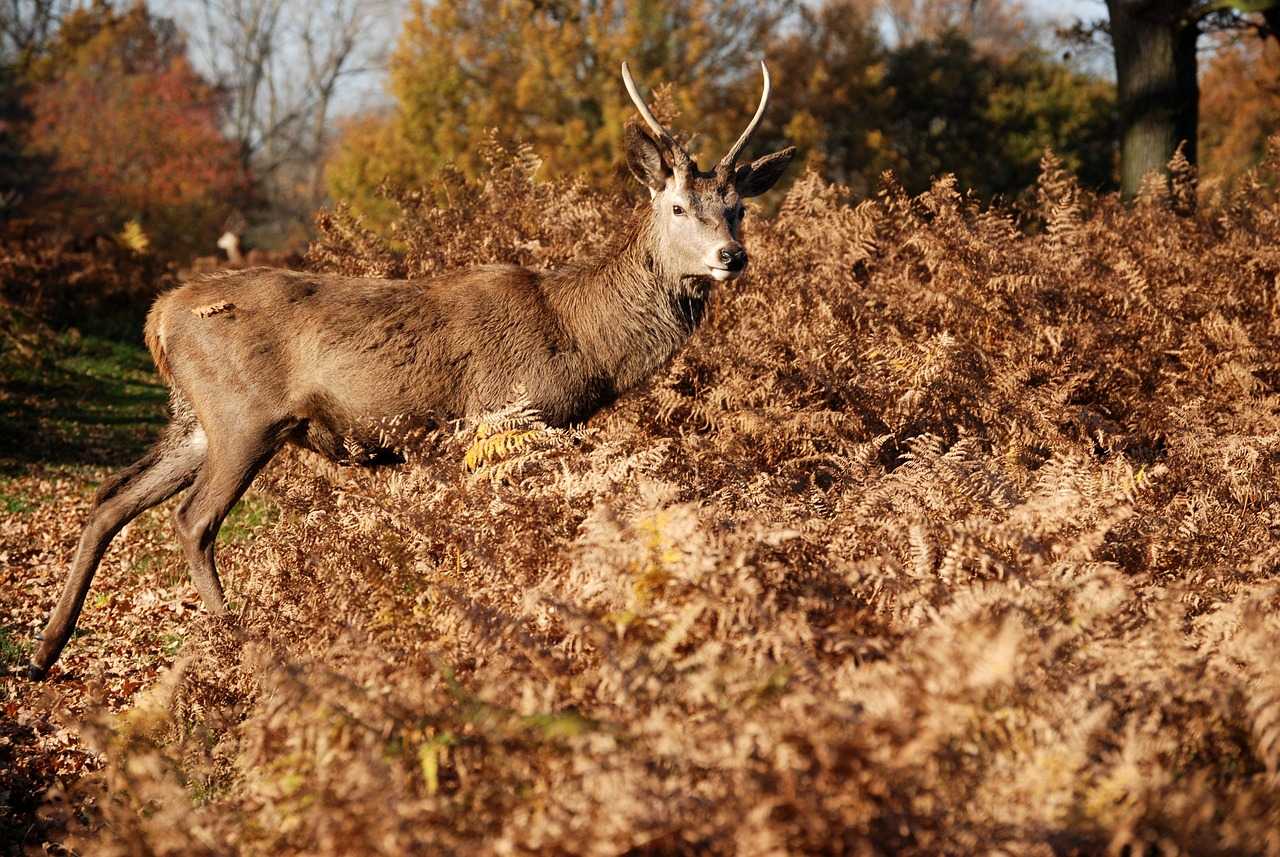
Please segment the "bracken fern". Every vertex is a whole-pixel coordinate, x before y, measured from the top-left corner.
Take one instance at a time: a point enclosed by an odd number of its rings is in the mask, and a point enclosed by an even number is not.
[[[404,440],[412,465],[378,473],[336,469],[293,451],[263,476],[284,513],[228,572],[242,610],[238,632],[204,624],[146,710],[99,723],[107,789],[81,851],[99,854],[783,854],[1280,854],[1280,687],[1275,679],[1280,464],[1280,211],[1267,189],[1278,163],[1276,148],[1261,172],[1195,203],[1194,177],[1176,161],[1172,188],[1153,184],[1132,208],[1082,190],[1051,154],[1025,208],[981,207],[949,178],[910,198],[888,177],[877,196],[857,202],[810,174],[798,179],[774,218],[750,223],[751,276],[719,290],[705,327],[652,385],[571,432],[548,432],[520,404],[473,425]],[[323,217],[312,264],[347,273],[418,276],[478,262],[557,263],[594,247],[625,212],[578,186],[533,182],[529,153],[493,147],[488,180],[448,185],[449,206],[397,189],[403,217],[390,239],[370,234],[341,209]]]

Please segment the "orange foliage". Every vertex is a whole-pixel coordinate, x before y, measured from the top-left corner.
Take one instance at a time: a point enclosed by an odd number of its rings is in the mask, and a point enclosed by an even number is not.
[[[1248,38],[1220,50],[1205,70],[1201,83],[1201,165],[1205,177],[1232,177],[1257,164],[1264,157],[1267,138],[1280,131],[1280,44],[1271,39]]]
[[[162,252],[185,257],[195,246],[205,246],[247,182],[234,146],[219,130],[216,93],[190,66],[182,43],[167,24],[139,6],[122,14],[101,8],[77,13],[60,34],[60,42],[40,69],[32,103],[34,147],[51,158],[55,174],[45,202],[72,232],[115,231],[128,219],[138,219]]]

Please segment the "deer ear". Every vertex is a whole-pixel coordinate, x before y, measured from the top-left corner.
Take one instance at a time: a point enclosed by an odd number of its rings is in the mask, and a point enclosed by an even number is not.
[[[771,189],[780,178],[796,152],[796,148],[793,146],[757,159],[750,164],[739,167],[735,174],[735,187],[739,195],[744,198],[759,196]]]
[[[627,162],[632,173],[653,193],[662,190],[673,173],[660,143],[635,123],[628,123],[625,130],[625,142]]]

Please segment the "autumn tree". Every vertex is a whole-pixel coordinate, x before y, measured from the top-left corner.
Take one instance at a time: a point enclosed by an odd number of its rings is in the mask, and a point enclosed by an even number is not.
[[[799,23],[769,47],[780,83],[771,113],[782,135],[808,153],[809,162],[829,177],[864,193],[873,188],[883,170],[892,170],[910,191],[924,191],[933,177],[954,172],[963,186],[986,196],[1018,193],[1034,181],[1043,151],[1053,149],[1089,186],[1111,186],[1114,156],[1114,100],[1108,82],[1075,71],[1034,48],[988,50],[961,30],[935,32],[921,24],[902,31],[914,37],[889,48],[880,40],[882,13],[857,0],[844,0],[801,11]],[[1008,31],[1025,32],[1006,19]],[[896,7],[905,16],[907,3]]]
[[[873,189],[881,172],[900,165],[886,130],[893,112],[893,92],[886,80],[891,55],[881,39],[872,13],[861,0],[839,0],[801,9],[796,23],[775,39],[770,47],[770,62],[778,81],[764,125],[757,134],[765,150],[787,144],[797,145],[810,166],[863,195]]]
[[[75,232],[116,231],[128,220],[138,220],[156,248],[179,257],[209,246],[216,237],[218,227],[247,184],[237,159],[234,147],[219,131],[217,93],[191,69],[180,34],[170,20],[153,16],[141,3],[123,12],[101,3],[69,14],[33,70],[32,125],[30,133],[33,147],[51,160],[55,176],[41,197],[42,216]]]
[[[31,117],[28,102],[28,73],[49,43],[61,20],[73,7],[74,0],[6,0],[0,3],[0,222],[19,215],[23,202],[40,183],[47,172],[46,160],[31,153],[26,144],[26,133]]]
[[[504,140],[529,142],[544,162],[546,175],[581,175],[602,184],[613,182],[623,125],[635,113],[618,77],[621,62],[628,58],[639,78],[650,85],[670,84],[670,107],[681,114],[681,126],[701,132],[695,146],[707,158],[732,141],[750,115],[759,94],[758,59],[764,55],[768,35],[791,8],[790,0],[760,2],[696,0],[624,3],[619,0],[444,0],[428,3],[418,0],[411,7],[390,66],[390,86],[397,105],[388,115],[368,117],[349,131],[327,172],[333,196],[353,200],[365,212],[378,210],[372,189],[384,176],[405,186],[425,186],[448,163],[473,176],[481,165],[478,144],[488,129],[496,129]]]
[[[924,190],[933,176],[954,172],[962,186],[986,196],[1017,193],[1033,183],[1043,151],[1053,149],[1091,186],[1107,186],[1111,179],[1114,125],[1112,92],[1108,83],[1076,72],[1030,48],[1007,58],[979,53],[969,41],[953,32],[935,40],[917,42],[892,53],[885,80],[893,95],[885,133],[891,142],[893,167],[909,190]]]
[[[1207,63],[1201,79],[1201,101],[1200,158],[1202,175],[1208,178],[1229,179],[1258,164],[1265,154],[1267,139],[1280,131],[1280,40],[1249,35],[1229,41]]]

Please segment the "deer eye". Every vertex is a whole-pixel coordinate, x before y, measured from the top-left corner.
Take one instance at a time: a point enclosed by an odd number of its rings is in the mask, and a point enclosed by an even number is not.
[[[673,205],[672,209],[672,213],[676,216],[681,216],[685,215],[685,211],[683,207],[679,205]]]

